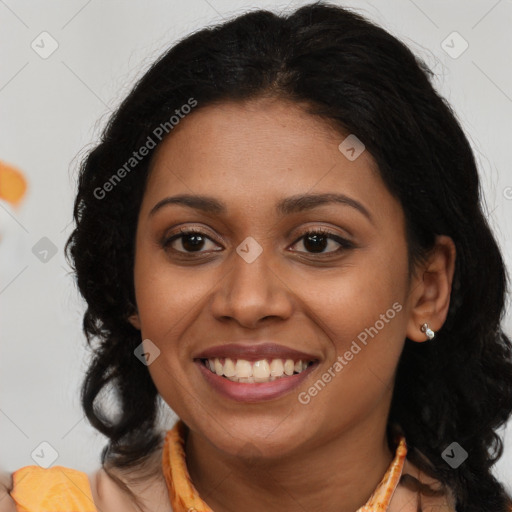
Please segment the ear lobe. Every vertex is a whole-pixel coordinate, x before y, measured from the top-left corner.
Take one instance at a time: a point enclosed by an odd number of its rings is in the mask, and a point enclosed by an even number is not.
[[[415,273],[416,278],[412,279],[410,296],[411,304],[411,312],[407,328],[407,337],[416,342],[423,342],[428,340],[428,336],[420,329],[425,322],[435,332],[441,328],[445,321],[448,313],[456,258],[456,251],[454,242],[450,237],[443,235],[438,235],[434,246],[427,260]]]
[[[128,317],[128,320],[131,325],[138,330],[141,330],[141,327],[140,318],[137,312]]]

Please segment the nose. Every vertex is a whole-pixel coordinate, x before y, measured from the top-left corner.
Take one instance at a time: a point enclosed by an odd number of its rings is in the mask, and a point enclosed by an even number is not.
[[[228,262],[231,266],[226,275],[222,278],[211,302],[211,310],[215,318],[224,322],[232,320],[244,327],[253,329],[272,319],[286,320],[293,312],[293,293],[288,283],[286,283],[280,275],[276,265],[271,265],[270,259],[267,255],[270,249],[266,248],[253,262],[248,262],[237,253],[233,252],[233,262]]]

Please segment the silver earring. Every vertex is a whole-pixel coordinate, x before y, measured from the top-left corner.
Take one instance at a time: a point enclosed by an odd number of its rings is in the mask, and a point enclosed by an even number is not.
[[[435,334],[433,330],[428,326],[428,323],[424,323],[420,328],[423,333],[425,333],[428,339],[428,340],[432,340],[435,336]]]

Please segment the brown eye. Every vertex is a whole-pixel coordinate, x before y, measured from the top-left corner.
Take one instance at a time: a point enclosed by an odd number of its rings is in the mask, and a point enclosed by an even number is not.
[[[162,246],[166,249],[170,248],[175,251],[185,253],[203,252],[202,249],[204,249],[208,241],[213,243],[211,239],[202,232],[198,230],[191,229],[185,230],[180,230],[180,233],[172,236],[163,241]],[[181,246],[182,250],[176,247],[180,245],[177,241],[181,241]]]
[[[326,230],[317,230],[313,231],[309,231],[303,234],[293,245],[296,245],[301,239],[306,251],[298,251],[301,252],[308,252],[314,254],[331,254],[340,252],[344,249],[348,249],[353,247],[352,243]],[[325,250],[334,245],[334,250]],[[336,243],[338,247],[336,250]]]

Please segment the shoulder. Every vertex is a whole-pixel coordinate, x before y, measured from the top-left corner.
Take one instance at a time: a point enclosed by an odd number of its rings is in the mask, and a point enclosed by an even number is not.
[[[25,466],[11,473],[5,472],[0,472],[0,512],[17,512],[21,510],[28,512],[35,512],[41,510],[42,503],[59,507],[54,512],[68,512],[71,508],[77,512],[112,512],[120,510],[127,512],[140,512],[130,497],[105,470],[101,468],[89,474],[74,469],[61,466],[56,466],[46,469],[36,466]],[[149,492],[142,493],[130,486],[135,495],[140,498],[142,494],[155,496],[156,485],[149,485]],[[125,480],[119,472],[116,476],[123,481]]]
[[[89,480],[86,474],[77,470],[60,466],[56,466],[46,469],[33,465],[22,467],[10,474],[4,471],[0,473],[0,512],[14,512],[20,510],[27,512],[35,512],[41,510],[42,505],[57,505],[55,512],[65,512],[70,507],[79,512],[96,512],[95,505],[92,498]]]
[[[158,456],[154,461],[158,462],[150,468],[146,467],[128,471],[116,469],[111,469],[107,472],[103,467],[89,476],[92,495],[97,508],[103,512],[116,512],[121,509],[125,512],[150,512],[162,510],[172,511],[168,488],[161,470]],[[140,509],[134,502],[134,495],[140,505]],[[122,488],[127,488],[128,492]]]
[[[0,470],[0,512],[40,512],[42,502],[54,506],[54,512],[99,512],[117,512],[121,510],[125,512],[153,512],[159,510],[172,511],[167,485],[161,467],[161,451],[158,451],[142,465],[128,471],[115,469],[106,470],[101,468],[89,473],[62,466],[55,466],[45,469],[38,466],[25,466],[11,473]],[[136,507],[133,496],[141,503],[141,508]],[[128,494],[122,487],[129,488]]]
[[[123,510],[127,512],[138,510],[134,508],[133,502],[129,497],[111,477],[107,473],[102,467],[93,473],[88,475],[92,497],[98,509],[106,512],[110,511]]]

